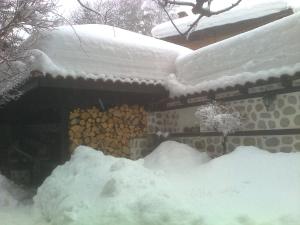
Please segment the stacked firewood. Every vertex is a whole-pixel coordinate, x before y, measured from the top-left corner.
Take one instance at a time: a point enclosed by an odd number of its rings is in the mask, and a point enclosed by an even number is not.
[[[71,147],[72,151],[77,145],[86,145],[102,151],[107,154],[122,157],[129,157],[129,140],[132,138],[138,137],[143,135],[145,131],[147,123],[147,114],[143,107],[135,105],[133,106],[123,105],[110,108],[108,111],[102,111],[95,107],[87,109],[76,109],[69,113],[69,137],[72,144]]]

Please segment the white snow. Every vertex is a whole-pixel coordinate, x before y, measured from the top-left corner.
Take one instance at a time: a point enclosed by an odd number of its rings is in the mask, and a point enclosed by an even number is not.
[[[37,70],[41,72],[50,74],[55,77],[59,75],[65,77],[70,76],[74,78],[95,79],[129,82],[146,83],[159,83],[167,76],[174,71],[174,61],[179,54],[185,54],[191,52],[189,49],[166,42],[111,26],[93,24],[95,25],[88,25],[63,26],[49,32],[43,33],[37,40],[32,48],[34,53],[32,70]]]
[[[0,218],[1,224],[8,225],[108,225],[112,224],[127,225],[248,225],[298,225],[300,221],[300,153],[271,153],[252,147],[240,147],[230,154],[211,160],[207,155],[185,145],[171,141],[163,143],[152,153],[143,159],[135,161],[105,155],[88,147],[81,146],[76,149],[70,160],[63,165],[56,168],[40,187],[32,205],[25,205],[21,202],[15,207],[0,205]],[[1,184],[0,193],[7,195],[9,186]],[[11,182],[4,178],[6,184]]]
[[[298,12],[300,9],[300,1],[298,0],[288,0],[289,5],[293,8],[295,12]]]
[[[32,70],[36,70],[46,74],[50,74],[54,77],[58,76],[108,81],[107,80],[131,83],[162,84],[170,91],[171,96],[184,95],[202,91],[251,82],[261,79],[296,73],[300,68],[300,45],[298,39],[300,35],[299,20],[299,13],[256,29],[195,51],[173,44],[114,27],[103,25],[87,25],[63,26],[39,36],[32,49],[33,56],[31,60]],[[226,23],[252,16],[256,16],[286,9],[289,4],[284,0],[274,0],[252,4],[253,9],[242,5],[228,12],[231,16],[227,16],[225,12],[219,20]],[[208,18],[210,22],[203,22],[201,26],[211,26],[213,20],[219,16]]]
[[[279,12],[289,8],[290,4],[285,0],[262,0],[258,1],[248,0],[243,0],[239,5],[231,10],[221,14],[209,17],[203,17],[193,31],[203,30],[208,28],[215,27],[227,24],[231,24],[246,20],[258,18]],[[175,28],[170,21],[163,23],[158,25],[153,28],[151,32],[153,37],[160,38],[164,38],[174,36],[179,36],[178,32]],[[193,15],[174,20],[174,22],[181,32],[185,32],[193,22],[197,19],[198,15]],[[226,6],[223,1],[224,8],[228,7],[228,3]],[[252,1],[256,4],[251,4]]]
[[[9,180],[0,173],[0,208],[2,207],[6,207],[10,208],[12,207],[16,207],[21,200],[26,199],[27,195],[27,192],[26,192],[21,188]]]
[[[32,201],[31,197],[32,195],[31,191],[22,189],[23,188],[15,184],[9,180],[0,173],[0,225],[35,225],[32,221],[39,221],[32,212]]]
[[[144,165],[148,168],[154,170],[163,170],[168,173],[181,174],[191,170],[199,165],[207,162],[210,160],[209,156],[205,153],[201,153],[193,148],[183,144],[172,141],[166,141],[159,145],[154,152],[149,155],[145,157]]]
[[[242,85],[248,82],[254,82],[259,79],[267,79],[270,77],[278,77],[285,74],[292,75],[300,70],[300,44],[299,40],[300,34],[300,13],[297,13],[248,32],[239,35],[203,48],[186,55],[178,57],[176,64],[176,75],[170,75],[166,85],[173,96],[182,95],[232,86],[238,84]]]

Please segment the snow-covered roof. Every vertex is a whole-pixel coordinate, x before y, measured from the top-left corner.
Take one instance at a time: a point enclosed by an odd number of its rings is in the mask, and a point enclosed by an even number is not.
[[[259,18],[286,10],[290,7],[286,0],[265,0],[255,1],[255,5],[247,4],[247,0],[243,0],[239,5],[231,10],[221,14],[209,17],[205,17],[201,19],[197,26],[194,28],[193,32],[224,25],[228,24],[232,24],[247,20]],[[177,31],[170,21],[163,23],[158,25],[153,28],[151,32],[153,37],[159,38],[163,38],[175,36],[179,35]],[[193,15],[174,20],[174,22],[180,31],[185,32],[196,19],[197,19],[198,15]]]
[[[172,95],[182,95],[232,86],[239,84],[242,85],[248,82],[254,82],[260,79],[266,80],[271,77],[279,77],[285,74],[293,75],[300,70],[300,12],[256,29],[200,49],[191,53],[178,58],[176,64],[176,75],[171,76],[167,83]]]
[[[46,74],[50,74],[54,77],[58,76],[89,79],[119,81],[131,83],[133,82],[150,84],[156,84],[161,82],[165,77],[174,72],[175,68],[174,64],[176,57],[180,54],[185,54],[191,52],[189,49],[163,41],[121,29],[105,25],[78,25],[74,26],[63,26],[49,32],[42,34],[42,38],[38,39],[32,48],[34,54],[32,66],[32,70],[36,70]]]

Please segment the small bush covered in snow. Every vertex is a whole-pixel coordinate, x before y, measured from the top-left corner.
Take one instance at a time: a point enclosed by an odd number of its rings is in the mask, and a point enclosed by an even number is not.
[[[203,126],[209,130],[212,130],[216,132],[221,132],[223,136],[223,152],[225,155],[226,151],[226,143],[228,134],[233,133],[238,130],[241,126],[241,118],[239,112],[231,112],[229,109],[222,105],[215,102],[209,104],[201,106],[196,110],[195,115],[199,120],[200,124],[200,128]]]

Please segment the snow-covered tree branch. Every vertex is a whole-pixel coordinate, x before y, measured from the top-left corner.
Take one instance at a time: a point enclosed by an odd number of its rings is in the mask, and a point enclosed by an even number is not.
[[[200,130],[202,126],[209,130],[213,130],[213,131],[222,133],[223,137],[223,154],[225,154],[227,149],[226,150],[226,146],[227,136],[232,133],[233,133],[238,130],[241,126],[241,118],[239,112],[231,112],[229,109],[222,105],[218,104],[214,102],[207,105],[201,106],[196,110],[195,115],[198,119],[200,123]]]
[[[53,28],[60,20],[56,10],[57,6],[55,1],[39,0],[2,0],[0,3],[0,82],[1,98],[2,102],[16,97],[20,94],[16,91],[12,94],[6,93],[26,78],[26,68],[23,62],[29,55],[25,54],[26,50],[25,46],[21,46],[22,42],[30,35],[36,33],[41,30],[45,30]],[[30,47],[30,43],[28,43],[26,47]]]

